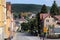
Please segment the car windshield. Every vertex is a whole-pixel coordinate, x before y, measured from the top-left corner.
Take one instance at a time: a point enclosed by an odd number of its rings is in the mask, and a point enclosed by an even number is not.
[[[60,33],[60,28],[54,28],[54,33]]]

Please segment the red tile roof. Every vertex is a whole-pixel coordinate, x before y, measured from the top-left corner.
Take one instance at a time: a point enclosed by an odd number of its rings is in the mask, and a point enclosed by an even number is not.
[[[60,21],[60,15],[55,15],[57,16],[53,16],[56,18]]]
[[[51,14],[45,13],[44,14],[40,14],[40,19],[44,19]]]
[[[57,21],[57,24],[60,24],[60,21]]]
[[[25,21],[24,17],[22,17],[21,16],[20,21]]]

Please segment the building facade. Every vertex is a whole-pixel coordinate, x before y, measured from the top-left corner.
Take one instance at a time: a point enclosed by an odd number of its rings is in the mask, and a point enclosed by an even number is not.
[[[10,20],[11,12],[11,7],[9,3],[6,3],[6,25],[4,29],[5,29],[4,32],[5,33],[4,38],[6,39],[10,37],[10,28],[11,18]]]
[[[52,16],[50,14],[46,13],[43,14],[42,12],[40,15],[40,19],[42,23],[43,21],[43,32],[48,33],[48,31],[50,35],[51,34],[53,33],[55,28],[60,28],[60,15],[56,15]],[[41,25],[42,25],[42,24],[41,23]]]
[[[6,25],[6,0],[0,0],[0,33],[1,37],[0,35],[0,40],[4,40],[4,29]]]
[[[14,27],[14,22],[13,15],[11,11],[11,4],[12,3],[8,2],[6,4],[6,25],[4,29],[5,29],[5,34],[4,38],[8,40],[11,38],[9,37],[12,37],[14,32],[15,26]]]

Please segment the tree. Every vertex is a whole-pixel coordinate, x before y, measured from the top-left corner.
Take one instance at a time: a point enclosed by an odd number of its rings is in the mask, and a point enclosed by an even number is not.
[[[55,0],[50,10],[51,15],[59,15],[59,10],[57,6],[56,2]]]
[[[40,15],[39,17],[40,13],[39,13],[36,15],[38,27],[38,34],[40,34],[40,25],[39,27],[40,23]]]
[[[22,23],[21,26],[22,26],[22,30],[27,31],[28,31],[28,27],[29,27],[28,23]]]
[[[30,28],[29,26],[30,32],[31,34],[35,36],[37,36],[37,32],[38,34],[37,30],[38,26],[37,28],[37,23],[36,18],[33,18],[29,20],[29,24]]]
[[[46,5],[44,4],[41,9],[41,13],[47,13],[48,11]]]
[[[19,14],[15,12],[13,13],[14,19],[19,18],[18,14],[19,16]]]
[[[40,18],[40,14],[39,12],[36,16],[37,20],[38,32],[39,36],[41,36],[43,31],[43,22],[41,22]]]

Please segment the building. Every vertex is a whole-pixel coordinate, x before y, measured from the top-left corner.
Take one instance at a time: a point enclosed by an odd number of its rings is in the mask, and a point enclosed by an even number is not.
[[[44,18],[49,17],[49,14],[45,13],[43,14],[42,12],[40,15],[41,26],[43,26],[44,30],[44,32],[48,31],[46,30],[47,26],[46,28],[46,22],[45,21],[46,19]]]
[[[59,15],[55,16],[57,15],[53,16],[49,15],[51,14],[45,13],[43,14],[42,12],[40,15],[40,19],[42,23],[43,21],[43,28],[44,32],[47,32],[48,28],[50,28],[50,25],[53,29],[53,27],[56,28],[60,28],[60,15],[58,16]],[[42,25],[42,24],[41,23],[41,25]]]
[[[36,14],[31,14],[29,17],[29,19],[35,18],[36,16]]]
[[[14,22],[13,15],[11,11],[11,4],[12,3],[8,2],[6,4],[6,25],[4,29],[5,29],[5,34],[4,38],[8,40],[10,40],[10,37],[13,37],[15,26]]]
[[[28,21],[23,17],[22,16],[19,20],[19,23],[27,23]]]
[[[6,23],[6,0],[0,0],[0,40],[4,40],[4,30]]]
[[[55,15],[54,18],[56,22],[56,23],[55,27],[58,28],[56,27],[60,28],[60,15]]]
[[[11,19],[10,18],[11,14],[11,10],[10,7],[12,6],[8,6],[11,4],[7,3],[6,6],[6,25],[4,29],[5,29],[4,33],[5,32],[4,38],[8,40],[8,39],[10,36],[10,23]]]

